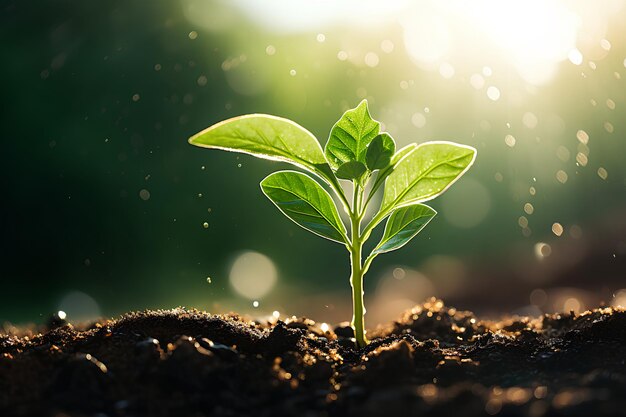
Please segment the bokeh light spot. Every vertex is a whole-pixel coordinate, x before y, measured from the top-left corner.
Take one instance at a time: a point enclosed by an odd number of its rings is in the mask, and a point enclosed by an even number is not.
[[[267,294],[273,288],[277,281],[277,271],[274,264],[270,258],[260,253],[252,251],[246,251],[237,256],[232,265],[230,271],[229,279],[231,285],[238,294],[252,300],[261,298]]]

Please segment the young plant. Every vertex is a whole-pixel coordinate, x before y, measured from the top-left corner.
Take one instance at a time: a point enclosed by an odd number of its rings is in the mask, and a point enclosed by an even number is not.
[[[270,115],[256,114],[240,116],[217,123],[190,138],[189,142],[195,146],[250,154],[260,158],[287,162],[311,173],[318,181],[305,173],[289,170],[279,171],[269,175],[260,184],[263,192],[286,216],[300,226],[320,236],[344,245],[350,254],[353,307],[352,325],[357,343],[361,348],[367,344],[364,327],[363,278],[374,259],[380,254],[401,248],[423,229],[436,214],[435,210],[422,203],[440,195],[470,168],[476,157],[476,150],[469,146],[440,141],[417,144],[413,143],[397,151],[395,141],[388,133],[380,132],[380,124],[370,117],[367,101],[363,100],[355,109],[348,110],[332,128],[324,152],[317,140],[309,131],[290,120]],[[376,226],[387,219],[382,238],[363,260],[363,246]],[[383,187],[382,201],[376,213],[366,220],[366,211],[375,193]],[[341,219],[335,201],[322,185],[330,189],[336,196],[349,219],[349,231]],[[347,196],[340,185],[340,179],[352,182],[352,194]]]

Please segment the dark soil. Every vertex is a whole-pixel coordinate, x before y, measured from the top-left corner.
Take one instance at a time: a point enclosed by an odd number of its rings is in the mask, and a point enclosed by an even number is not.
[[[353,347],[350,328],[344,325],[325,332],[310,319],[294,318],[274,323],[249,321],[236,315],[216,315],[185,309],[131,313],[112,321],[103,321],[81,330],[58,319],[40,334],[22,329],[20,334],[0,334],[0,416],[91,416],[95,417],[134,416],[361,416],[461,416],[490,415],[513,416],[626,416],[626,311],[607,308],[576,314],[546,315],[538,319],[512,318],[496,322],[478,320],[472,313],[445,307],[441,301],[434,299],[413,309],[397,321],[371,334],[372,343],[360,351]]]

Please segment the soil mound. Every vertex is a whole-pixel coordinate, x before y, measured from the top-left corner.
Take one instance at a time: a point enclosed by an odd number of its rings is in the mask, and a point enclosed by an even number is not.
[[[467,312],[444,306],[441,300],[433,299],[406,312],[399,320],[370,333],[371,344],[360,350],[354,347],[349,326],[342,325],[326,330],[310,319],[294,317],[272,322],[251,321],[236,315],[216,315],[185,309],[129,313],[116,320],[101,321],[81,329],[57,319],[44,329],[6,329],[0,332],[0,416],[106,417],[181,416],[370,416],[391,415],[450,416],[454,415],[549,416],[613,416],[626,414],[626,311],[610,308],[598,309],[580,314],[545,315],[539,318],[515,317],[486,322]]]

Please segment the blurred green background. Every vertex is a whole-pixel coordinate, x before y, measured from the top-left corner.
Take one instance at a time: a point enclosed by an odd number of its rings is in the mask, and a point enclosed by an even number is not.
[[[255,314],[305,314],[326,321],[350,320],[348,253],[340,246],[308,233],[279,214],[257,186],[264,176],[285,165],[245,156],[195,148],[186,143],[189,135],[226,118],[248,113],[268,113],[290,118],[312,131],[324,145],[332,124],[348,109],[367,97],[372,114],[401,145],[429,140],[454,140],[479,149],[477,163],[462,180],[432,204],[441,213],[415,240],[401,250],[378,258],[365,281],[369,325],[391,319],[412,304],[434,295],[459,308],[474,309],[485,314],[581,310],[601,304],[626,305],[626,53],[626,2],[548,1],[360,1],[197,0],[165,1],[114,0],[103,2],[6,0],[0,6],[2,164],[0,168],[2,233],[0,322],[42,322],[59,309],[76,321],[135,309],[186,306],[217,312],[236,311]]]

